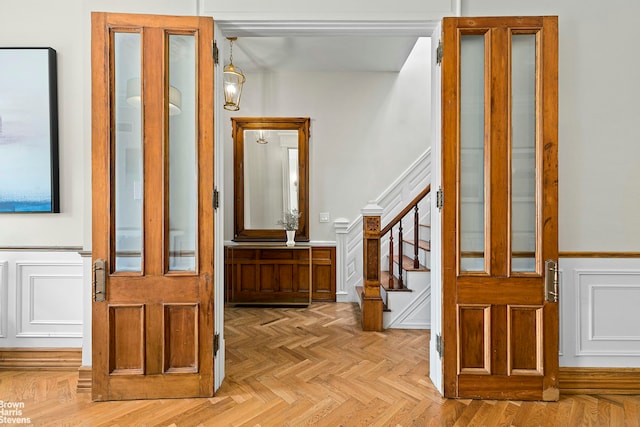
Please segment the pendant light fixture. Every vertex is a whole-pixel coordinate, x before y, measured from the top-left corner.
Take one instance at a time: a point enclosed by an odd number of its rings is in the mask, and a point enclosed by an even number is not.
[[[234,37],[229,37],[230,45],[230,59],[229,64],[224,67],[223,74],[224,78],[223,79],[225,101],[224,108],[231,111],[238,111],[239,109],[240,99],[243,85],[246,79],[241,70],[233,65],[233,56],[232,52],[233,46],[233,42],[238,38]]]

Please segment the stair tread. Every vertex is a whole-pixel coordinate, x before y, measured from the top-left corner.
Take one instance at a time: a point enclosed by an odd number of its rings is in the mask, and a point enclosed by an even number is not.
[[[419,224],[420,227],[430,228],[432,226],[429,224]]]
[[[410,271],[430,271],[430,269],[425,266],[421,264],[420,264],[418,268],[414,268],[414,262],[413,258],[411,258],[405,255],[403,255],[402,266],[403,270]],[[397,264],[398,260],[399,262],[398,255],[394,255],[394,260]]]
[[[388,271],[381,271],[381,286],[388,292],[412,292],[412,290],[404,286],[400,288],[396,287],[390,288],[389,283],[390,275]],[[399,283],[398,278],[394,276],[394,285],[398,287]]]
[[[418,244],[419,248],[424,250],[426,251],[430,251],[430,241],[419,239]],[[415,244],[413,239],[403,239],[403,242],[413,245]]]

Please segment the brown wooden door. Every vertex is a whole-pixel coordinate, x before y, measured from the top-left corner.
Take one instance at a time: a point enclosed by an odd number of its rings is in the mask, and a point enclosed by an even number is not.
[[[557,261],[558,252],[557,189],[557,17],[445,18],[443,22],[442,98],[443,142],[443,284],[444,392],[446,397],[533,400],[558,400],[558,304],[545,291],[545,260]]]
[[[92,310],[93,368],[93,400],[107,400],[209,396],[213,395],[213,206],[213,63],[212,59],[213,21],[209,18],[92,13],[92,151],[94,298]]]

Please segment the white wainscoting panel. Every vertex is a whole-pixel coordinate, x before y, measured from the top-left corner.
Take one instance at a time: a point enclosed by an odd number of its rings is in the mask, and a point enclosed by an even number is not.
[[[0,250],[0,300],[0,321],[4,332],[0,338],[0,347],[14,347],[23,348],[36,347],[49,348],[82,346],[84,301],[83,300],[83,286],[84,280],[82,259],[77,251],[53,249],[28,250]]]
[[[92,256],[90,251],[81,252],[81,261],[83,266],[84,284],[82,293],[83,307],[83,323],[82,327],[83,332],[82,341],[82,362],[81,366],[92,366],[92,337],[91,333],[92,327],[92,313],[93,291],[93,286],[92,282],[93,276],[93,271]]]
[[[8,309],[8,262],[0,259],[0,338],[7,338]]]
[[[35,338],[58,337],[82,337],[82,315],[83,311],[82,288],[82,263],[32,262],[16,262],[17,280],[16,284],[17,294],[16,306],[17,310],[17,337],[31,337]]]
[[[610,258],[594,258],[584,259],[568,258],[559,260],[562,272],[560,289],[561,297],[561,345],[560,366],[575,367],[640,367],[640,259]]]
[[[345,276],[346,272],[344,268],[338,268],[338,266],[345,266],[347,257],[346,254],[346,237],[348,233],[349,222],[348,219],[343,218],[339,218],[334,221],[334,228],[336,235],[336,302],[345,302],[349,301],[349,294],[345,287],[346,283],[346,278]]]
[[[578,299],[581,306],[578,331],[579,341],[577,355],[584,356],[596,356],[601,354],[631,356],[640,356],[640,271],[604,270],[576,270]]]

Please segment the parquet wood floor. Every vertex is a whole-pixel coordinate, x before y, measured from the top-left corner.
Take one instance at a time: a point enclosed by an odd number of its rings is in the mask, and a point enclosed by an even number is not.
[[[559,402],[443,400],[428,380],[428,331],[392,330],[381,333],[360,331],[359,309],[352,304],[315,303],[308,308],[226,308],[227,377],[217,395],[210,399],[181,399],[93,403],[87,393],[76,394],[77,372],[0,372],[0,400],[25,404],[21,414],[37,426],[296,426],[310,425],[325,426],[600,426],[640,426],[640,396],[598,396],[582,395],[562,396]]]

